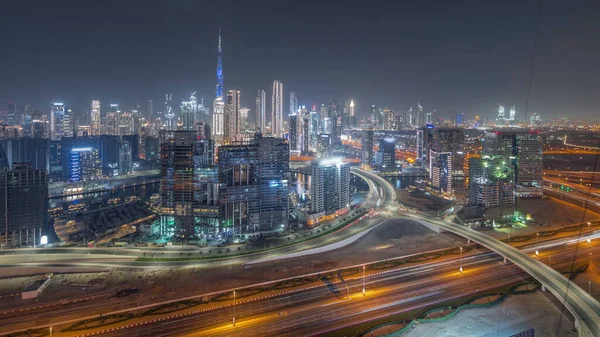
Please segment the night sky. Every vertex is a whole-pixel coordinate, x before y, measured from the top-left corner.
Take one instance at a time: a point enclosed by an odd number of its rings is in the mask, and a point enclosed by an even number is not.
[[[155,110],[160,110],[165,92],[172,93],[174,103],[196,90],[211,106],[214,98],[217,33],[222,28],[225,89],[241,89],[242,104],[254,110],[256,89],[265,89],[269,102],[272,80],[283,80],[286,98],[290,90],[297,90],[301,104],[355,98],[359,115],[365,115],[370,103],[401,110],[420,102],[427,111],[435,109],[446,117],[463,111],[469,118],[475,115],[494,117],[498,101],[506,106],[517,105],[517,118],[524,112],[536,19],[537,0],[469,1],[369,1],[313,0],[295,1],[194,1],[190,0],[138,1],[55,1],[3,0],[0,4],[0,33],[3,42],[0,54],[0,101],[14,100],[18,106],[28,103],[45,110],[51,101],[63,101],[77,112],[88,109],[90,99],[99,98],[105,107],[113,101],[128,109],[137,100],[155,99]],[[542,0],[529,115],[537,111],[543,117],[573,115],[598,116],[600,67],[600,3],[596,1]]]

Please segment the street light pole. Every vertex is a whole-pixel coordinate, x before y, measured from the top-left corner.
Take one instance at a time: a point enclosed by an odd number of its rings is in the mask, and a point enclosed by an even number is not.
[[[540,236],[539,232],[537,233],[536,234],[536,252],[535,250],[536,255],[539,255],[539,234]]]
[[[234,299],[233,306],[233,317],[232,322],[234,327],[235,325],[236,308],[236,292],[234,289],[233,294],[234,296],[233,301]]]
[[[365,282],[365,265],[363,265],[363,288],[362,293],[363,291],[363,295],[364,297],[366,293]]]
[[[463,248],[461,245],[460,250],[460,269],[459,269],[461,273],[463,272],[463,268],[462,257]]]
[[[50,337],[52,337],[53,327],[51,326],[50,325],[49,330]]]

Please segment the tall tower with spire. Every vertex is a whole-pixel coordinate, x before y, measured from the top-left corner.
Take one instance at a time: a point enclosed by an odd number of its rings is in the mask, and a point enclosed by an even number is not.
[[[223,83],[222,62],[222,56],[221,35],[221,31],[219,28],[218,45],[218,63],[216,73],[217,78],[216,91],[216,97],[223,97]]]
[[[223,85],[222,62],[221,33],[221,31],[219,28],[218,49],[218,62],[216,74],[217,76],[216,97],[213,103],[213,121],[212,134],[213,138],[218,142],[223,140],[224,132],[224,110],[225,104],[223,97]]]

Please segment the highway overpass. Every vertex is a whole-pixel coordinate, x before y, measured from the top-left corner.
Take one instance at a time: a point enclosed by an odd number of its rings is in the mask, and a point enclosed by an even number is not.
[[[548,290],[554,294],[576,319],[576,326],[581,337],[586,337],[591,336],[600,337],[600,304],[591,296],[561,274],[538,260],[532,258],[525,253],[496,239],[469,228],[437,220],[425,219],[418,216],[414,216],[419,222],[425,225],[426,221],[432,223],[446,230],[466,238],[483,246],[498,254],[521,268],[537,280]]]
[[[406,214],[428,228],[436,227],[440,229],[454,233],[479,244],[496,253],[521,268],[537,280],[548,290],[554,294],[575,318],[580,337],[600,337],[600,304],[582,289],[558,272],[537,260],[532,258],[525,253],[503,242],[482,233],[469,228],[439,220],[427,218],[416,214]],[[385,180],[370,172],[354,169],[354,172],[366,176],[375,181],[381,186],[387,195],[396,195],[393,187]],[[389,198],[385,209],[397,212],[397,206],[389,205]]]

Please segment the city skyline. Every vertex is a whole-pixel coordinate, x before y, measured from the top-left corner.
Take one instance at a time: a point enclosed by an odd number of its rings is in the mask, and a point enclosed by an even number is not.
[[[224,13],[227,7],[210,3],[156,2],[140,7],[133,4],[104,4],[87,12],[88,7],[73,2],[63,1],[71,5],[62,7],[60,16],[54,8],[35,2],[41,11],[29,13],[21,3],[9,3],[1,24],[16,29],[2,74],[11,86],[0,94],[2,100],[44,108],[54,101],[64,102],[77,114],[88,108],[92,99],[128,106],[147,99],[158,101],[166,93],[173,94],[176,102],[197,90],[199,97],[209,100],[214,89],[215,60],[218,31],[222,28],[224,90],[239,89],[243,96],[242,106],[254,107],[256,89],[268,90],[273,80],[278,79],[297,92],[301,104],[354,98],[357,116],[366,117],[370,103],[400,111],[421,102],[427,111],[436,110],[446,117],[461,113],[493,117],[497,100],[516,106],[518,119],[524,113],[535,24],[536,3],[469,5],[456,6],[433,2],[426,5],[393,5],[384,14],[376,5],[362,6],[307,3],[290,14],[285,5],[274,8],[277,31],[265,25],[247,21],[246,17],[263,17],[270,3],[239,4],[227,22],[209,17],[206,13]],[[599,28],[592,26],[593,15],[578,11],[578,6],[546,1],[541,9],[538,42],[528,116],[535,112],[552,118],[563,114],[593,116],[599,103],[595,94],[593,61],[599,49],[586,43]],[[77,31],[66,31],[60,23],[63,14],[80,27]],[[41,41],[34,31],[42,26],[50,38]],[[334,9],[339,15],[323,20],[321,14]],[[95,55],[85,52],[93,46],[104,52]],[[577,42],[590,46],[585,52],[574,47]],[[297,27],[302,20],[315,24]],[[404,13],[397,21],[394,12]],[[427,10],[434,4],[439,11]],[[284,91],[284,107],[288,96]]]

